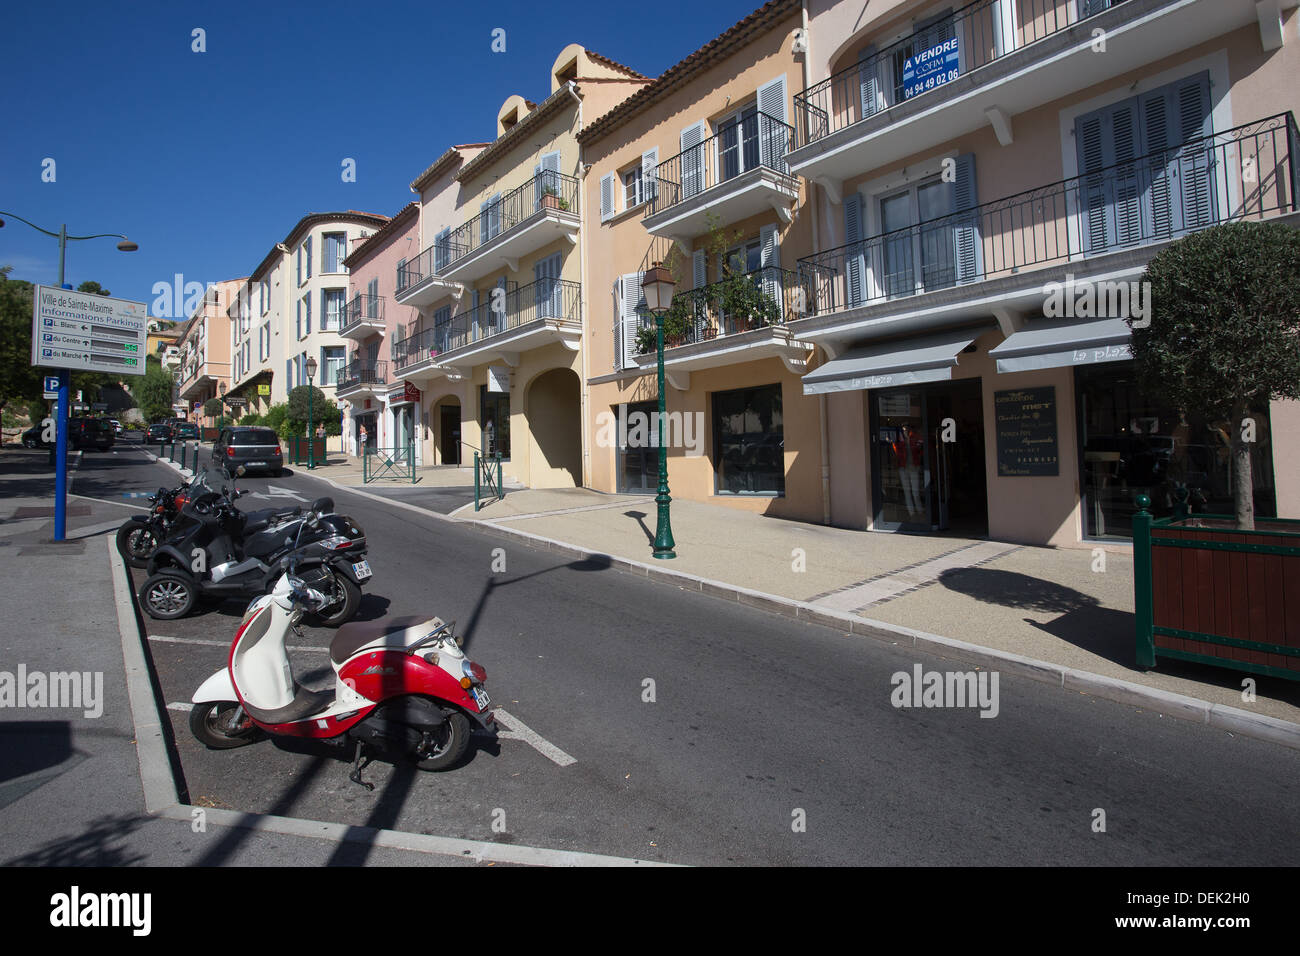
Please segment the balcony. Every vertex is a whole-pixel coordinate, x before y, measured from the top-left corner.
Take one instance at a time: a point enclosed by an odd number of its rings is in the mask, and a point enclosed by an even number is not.
[[[792,204],[798,197],[798,182],[787,170],[786,156],[794,144],[794,128],[762,112],[749,112],[719,132],[656,166],[655,181],[647,185],[651,197],[642,223],[650,234],[683,242],[708,231],[711,216],[724,223],[735,222],[768,209],[775,209],[785,223],[792,218]]]
[[[448,260],[445,269],[440,270],[446,278],[468,283],[505,268],[516,272],[521,258],[564,238],[575,244],[580,226],[579,205],[580,184],[577,179],[552,170],[544,170],[520,186],[503,195],[499,200],[452,232],[447,240]]]
[[[1177,149],[1155,152],[1047,186],[1040,187],[799,260],[800,285],[805,291],[808,316],[796,322],[801,339],[832,342],[936,329],[994,315],[1002,311],[1043,314],[1047,283],[1096,282],[1110,288],[1139,279],[1149,259],[1170,241],[1194,231],[1227,222],[1264,219],[1296,212],[1299,136],[1293,114],[1288,113],[1189,141]]]
[[[581,296],[579,283],[546,278],[505,293],[500,310],[493,309],[491,295],[478,307],[458,314],[447,322],[411,335],[392,345],[392,360],[398,375],[415,382],[443,375],[459,379],[463,369],[495,359],[516,365],[520,352],[558,342],[576,350],[581,340]]]
[[[1088,86],[1142,67],[1257,20],[1254,0],[1088,0],[975,0],[916,34],[897,41],[793,97],[799,146],[786,158],[791,171],[823,185],[838,203],[844,179],[893,163],[991,124],[1002,146],[1013,142],[1015,116]],[[1105,53],[1094,50],[1097,30],[1104,31]]]
[[[802,372],[810,347],[793,339],[786,320],[800,317],[804,297],[796,272],[769,267],[746,274],[737,274],[719,282],[676,294],[665,318],[665,367],[676,388],[688,388],[683,374],[691,370],[716,367],[779,356],[793,372]],[[641,368],[654,368],[657,364],[656,321],[651,315],[643,314],[635,350]]]
[[[384,315],[384,297],[358,293],[346,306],[342,323],[339,328],[339,333],[342,337],[360,341],[374,334],[383,334],[385,330]]]
[[[425,249],[416,258],[398,264],[394,299],[398,304],[420,307],[426,307],[449,295],[459,297],[464,287],[458,282],[451,281],[443,274],[450,257],[449,245],[445,239]]]
[[[368,362],[355,360],[343,368],[336,384],[336,393],[339,398],[353,399],[359,397],[374,396],[385,390],[387,382],[387,361]]]

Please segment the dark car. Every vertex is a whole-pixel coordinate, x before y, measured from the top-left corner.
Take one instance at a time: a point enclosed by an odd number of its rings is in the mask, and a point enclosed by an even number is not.
[[[200,431],[198,425],[192,422],[182,422],[174,425],[173,431],[176,439],[200,439]]]
[[[149,426],[145,438],[146,442],[169,442],[173,440],[174,436],[173,430],[171,425],[166,423],[157,423]]]
[[[109,450],[117,439],[112,424],[107,419],[91,418],[74,418],[69,420],[68,440],[70,447],[77,449],[93,448],[100,451]]]
[[[247,472],[264,471],[278,477],[283,471],[283,459],[278,437],[273,429],[261,427],[244,426],[223,428],[213,449],[212,460],[216,467],[223,468],[231,475],[242,465]]]
[[[50,447],[52,443],[45,442],[42,437],[44,426],[43,424],[37,424],[25,431],[21,437],[22,444],[27,448]]]

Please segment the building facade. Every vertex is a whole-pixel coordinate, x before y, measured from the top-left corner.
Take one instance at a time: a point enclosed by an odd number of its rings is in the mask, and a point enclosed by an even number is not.
[[[187,418],[206,427],[217,425],[217,418],[204,413],[203,404],[211,399],[219,397],[229,388],[232,374],[231,361],[232,336],[230,326],[230,307],[247,284],[246,278],[217,282],[209,286],[180,340],[181,360],[178,372],[178,396],[187,405]]]

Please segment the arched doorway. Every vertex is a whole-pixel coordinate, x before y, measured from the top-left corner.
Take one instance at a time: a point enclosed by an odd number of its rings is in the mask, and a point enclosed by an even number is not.
[[[529,486],[534,488],[579,487],[582,482],[580,379],[572,369],[556,368],[539,374],[529,385],[525,405],[531,444]]]
[[[435,460],[438,465],[461,465],[463,461],[461,438],[461,422],[462,408],[458,396],[448,395],[436,400],[431,407],[427,423],[432,432]]]

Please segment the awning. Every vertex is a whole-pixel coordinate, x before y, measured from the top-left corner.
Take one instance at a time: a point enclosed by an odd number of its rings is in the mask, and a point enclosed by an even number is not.
[[[1131,332],[1123,319],[1108,318],[1091,320],[1051,319],[1031,321],[1026,328],[1014,333],[989,352],[996,359],[998,373],[1016,372],[1127,360],[1133,358],[1130,348]]]
[[[905,339],[892,340],[849,351],[802,376],[804,395],[810,395],[841,391],[891,387],[952,379],[951,370],[957,365],[958,355],[987,330],[983,327],[969,327],[962,329]]]

